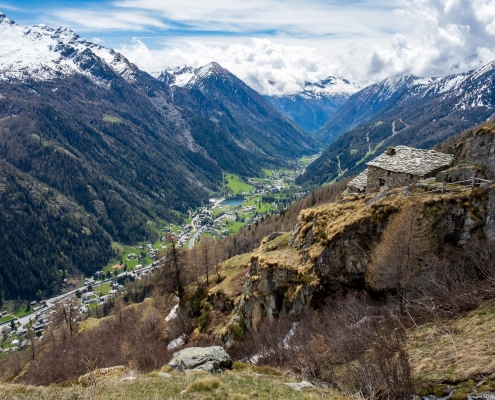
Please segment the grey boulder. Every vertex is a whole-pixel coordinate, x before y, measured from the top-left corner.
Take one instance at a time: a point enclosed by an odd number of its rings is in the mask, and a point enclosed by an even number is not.
[[[310,383],[306,381],[301,381],[303,382],[294,382],[286,383],[284,384],[296,390],[300,391],[304,389],[308,389],[316,387]]]
[[[179,372],[184,372],[197,370],[201,370],[213,373],[221,372],[225,369],[232,369],[232,360],[222,346],[212,346],[210,347],[193,347],[184,349],[175,353],[168,365]]]

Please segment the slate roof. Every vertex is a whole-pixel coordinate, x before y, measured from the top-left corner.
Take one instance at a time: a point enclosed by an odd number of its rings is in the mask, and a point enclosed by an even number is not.
[[[368,170],[366,169],[357,176],[346,185],[349,187],[355,188],[360,191],[364,191],[366,189],[367,181]]]
[[[388,171],[411,174],[417,176],[424,176],[443,167],[448,167],[454,156],[430,150],[422,150],[400,145],[395,147],[395,154],[389,156],[387,151],[366,164],[369,166],[377,167]]]

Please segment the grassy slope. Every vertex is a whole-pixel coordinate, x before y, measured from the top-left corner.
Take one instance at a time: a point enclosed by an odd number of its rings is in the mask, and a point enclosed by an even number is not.
[[[298,381],[280,375],[277,371],[266,368],[257,368],[245,364],[235,363],[233,370],[220,374],[212,375],[202,372],[187,374],[181,374],[165,369],[172,377],[168,379],[159,376],[156,371],[145,375],[139,375],[134,382],[121,382],[122,375],[115,375],[109,378],[101,378],[97,380],[95,387],[84,387],[78,384],[67,387],[53,385],[48,387],[36,387],[12,384],[0,385],[0,399],[10,399],[17,398],[22,399],[35,398],[39,400],[58,398],[87,398],[111,400],[142,399],[248,399],[254,398],[259,399],[346,399],[333,390],[315,389],[302,392],[290,388],[283,383]]]
[[[464,381],[481,376],[495,378],[495,353],[493,349],[493,344],[495,340],[495,304],[490,304],[472,312],[457,320],[437,325],[429,324],[412,331],[410,335],[410,353],[414,374],[421,380],[437,382],[448,381],[455,382]]]
[[[234,194],[237,194],[241,192],[250,192],[254,189],[253,188],[252,186],[244,182],[237,176],[232,174],[228,174],[227,177],[227,187],[228,187],[232,190]]]

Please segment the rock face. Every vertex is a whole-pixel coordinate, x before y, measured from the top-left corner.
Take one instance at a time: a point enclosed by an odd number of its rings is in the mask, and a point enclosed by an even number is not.
[[[236,305],[234,315],[226,322],[226,327],[256,329],[264,319],[271,320],[286,315],[300,315],[321,305],[326,298],[341,289],[366,289],[365,274],[370,261],[374,245],[379,242],[391,217],[399,212],[405,203],[410,201],[411,197],[400,195],[400,189],[372,197],[363,195],[349,197],[337,203],[328,204],[312,209],[303,210],[300,214],[298,224],[287,242],[279,244],[275,250],[265,245],[252,254],[249,269],[246,275],[243,293]],[[434,196],[416,196],[414,201],[422,218],[431,218],[440,244],[462,246],[475,237],[493,237],[495,230],[495,189]],[[230,344],[228,335],[220,339]]]
[[[183,372],[195,370],[201,370],[213,373],[223,372],[224,369],[232,369],[232,360],[223,347],[217,346],[203,348],[195,347],[187,348],[175,353],[168,365],[179,372]]]
[[[477,178],[487,179],[493,181],[495,180],[495,128],[488,126],[477,131],[474,136],[463,142],[460,142],[457,146],[451,168],[438,174],[437,181],[453,182],[471,179],[473,176]]]
[[[458,144],[454,157],[453,164],[458,167],[466,167],[475,166],[484,168],[488,176],[495,177],[495,130],[488,127],[480,129],[472,138]]]
[[[318,280],[309,275],[304,268],[299,268],[302,264],[302,259],[295,249],[286,248],[281,250],[256,254],[252,256],[251,265],[247,273],[244,289],[245,294],[239,302],[238,309],[247,328],[256,327],[264,317],[269,320],[290,314],[298,314],[309,308],[313,294],[318,288]]]

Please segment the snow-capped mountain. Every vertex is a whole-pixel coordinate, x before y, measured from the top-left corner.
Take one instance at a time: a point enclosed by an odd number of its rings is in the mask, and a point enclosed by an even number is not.
[[[292,119],[299,125],[309,132],[317,132],[324,124],[346,101],[349,97],[361,88],[347,79],[331,76],[319,82],[306,82],[302,91],[298,93],[284,96],[266,96],[267,99],[280,111]]]
[[[352,96],[318,133],[321,138],[330,144],[321,157],[309,166],[304,175],[298,179],[299,183],[320,183],[336,178],[342,171],[349,176],[358,173],[365,167],[365,162],[378,151],[386,146],[399,144],[422,148],[429,148],[451,136],[483,121],[495,115],[495,60],[474,71],[440,77],[424,78],[403,74],[388,78],[383,81],[365,88]]]
[[[98,82],[105,82],[111,79],[112,71],[120,75],[130,82],[134,79],[134,75],[138,69],[123,56],[113,50],[88,41],[80,37],[70,29],[64,28],[53,29],[45,25],[40,25],[25,27],[19,25],[10,19],[4,14],[0,12],[0,80],[9,81],[24,81],[29,79],[39,81],[45,81],[64,76],[71,76],[75,74],[85,75]]]
[[[272,105],[295,122],[304,129],[309,132],[315,132],[332,116],[349,97],[360,89],[361,87],[343,78],[331,76],[319,82],[306,82],[300,92],[293,94],[282,96],[264,96]],[[173,86],[192,88],[199,81],[213,73],[219,73],[216,62],[197,68],[185,65],[160,71],[152,74],[160,80]]]
[[[196,82],[200,81],[202,79],[207,77],[212,74],[216,74],[221,73],[222,68],[217,62],[212,62],[204,66],[197,68],[185,65],[177,67],[173,69],[167,69],[163,71],[153,73],[152,75],[158,79],[172,86],[185,87],[190,88],[194,86]]]
[[[228,131],[238,142],[243,144],[244,148],[254,151],[262,151],[264,155],[268,159],[276,154],[283,154],[289,157],[291,152],[305,151],[320,146],[315,139],[301,131],[292,121],[281,114],[262,96],[251,88],[229,71],[214,61],[204,66],[197,68],[185,66],[174,69],[170,69],[154,74],[160,81],[171,84],[171,94],[175,103],[181,107],[189,109],[218,124]]]
[[[368,86],[349,97],[347,101],[342,106],[321,128],[317,133],[317,137],[325,143],[330,143],[344,133],[361,124],[366,121],[389,104],[397,96],[407,92],[411,88],[421,82],[426,82],[426,81],[408,74],[399,74],[394,76],[387,78],[381,82]]]

